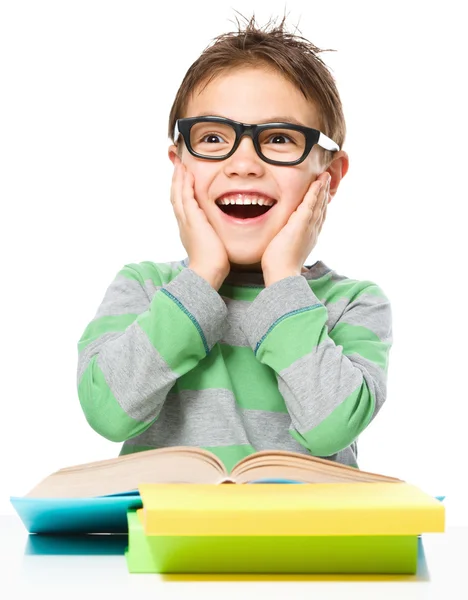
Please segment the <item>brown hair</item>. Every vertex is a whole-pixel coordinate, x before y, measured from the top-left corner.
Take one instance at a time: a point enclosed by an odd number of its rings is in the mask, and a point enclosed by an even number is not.
[[[245,29],[241,29],[238,21],[238,31],[223,34],[215,38],[188,70],[178,90],[170,112],[168,128],[168,134],[172,141],[176,120],[184,115],[190,96],[202,84],[208,85],[214,78],[227,70],[244,67],[257,67],[261,65],[275,69],[301,91],[308,100],[318,107],[320,126],[320,130],[338,144],[341,150],[347,133],[341,100],[333,77],[324,62],[318,57],[318,53],[326,51],[320,49],[304,38],[287,32],[284,28],[285,16],[279,25],[268,30],[271,21],[263,28],[258,28],[255,22],[255,16],[252,16]],[[326,166],[332,161],[334,152],[319,148],[323,154],[322,161]]]

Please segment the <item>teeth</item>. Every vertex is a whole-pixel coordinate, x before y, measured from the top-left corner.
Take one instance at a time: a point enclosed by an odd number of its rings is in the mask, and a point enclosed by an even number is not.
[[[235,194],[233,195],[226,196],[220,200],[216,200],[216,204],[225,205],[233,204],[244,205],[255,205],[257,204],[261,206],[273,206],[275,202],[260,196],[250,195],[248,196],[240,194]]]

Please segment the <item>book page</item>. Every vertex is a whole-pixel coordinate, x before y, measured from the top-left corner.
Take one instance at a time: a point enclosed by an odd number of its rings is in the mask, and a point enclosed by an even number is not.
[[[110,459],[83,464],[61,469],[46,478],[29,492],[26,496],[39,498],[90,497],[117,494],[136,490],[141,483],[217,483],[221,477],[228,476],[223,463],[212,453],[199,448],[178,446],[138,452]]]
[[[401,482],[402,480],[393,477],[362,471],[353,467],[332,461],[308,455],[286,451],[272,451],[260,451],[243,459],[233,468],[231,476],[239,483],[245,483],[257,480],[268,479],[283,479],[307,483],[384,482]]]

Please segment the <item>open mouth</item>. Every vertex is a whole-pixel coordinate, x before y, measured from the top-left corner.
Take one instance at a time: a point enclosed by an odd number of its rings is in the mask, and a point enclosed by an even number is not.
[[[217,203],[218,208],[227,215],[233,218],[240,219],[253,219],[261,216],[267,213],[272,208],[271,204],[270,206],[255,204],[228,204],[226,205]]]

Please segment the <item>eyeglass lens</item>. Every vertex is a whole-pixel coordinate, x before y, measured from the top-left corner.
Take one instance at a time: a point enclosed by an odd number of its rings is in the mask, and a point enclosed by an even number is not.
[[[192,126],[190,134],[190,142],[194,152],[207,157],[221,157],[227,155],[234,146],[236,135],[234,128],[229,124],[209,122],[200,122]],[[292,129],[274,128],[269,128],[260,132],[258,140],[261,152],[265,157],[274,160],[288,162],[297,160],[302,157],[305,149],[306,141],[304,133]]]

